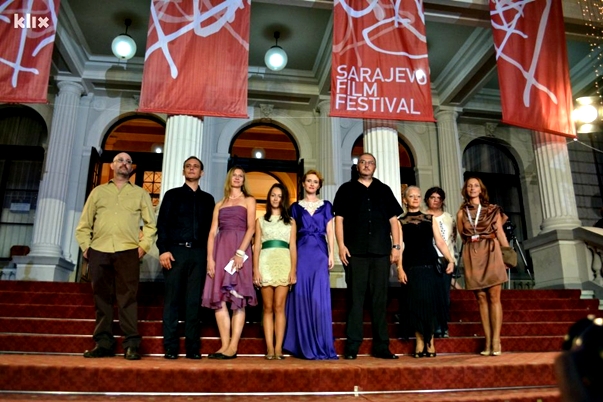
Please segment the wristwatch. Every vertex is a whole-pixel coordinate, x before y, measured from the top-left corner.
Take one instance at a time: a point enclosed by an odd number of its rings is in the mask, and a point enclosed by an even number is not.
[[[398,244],[394,244],[392,247],[392,249],[400,250],[401,248],[402,247]]]

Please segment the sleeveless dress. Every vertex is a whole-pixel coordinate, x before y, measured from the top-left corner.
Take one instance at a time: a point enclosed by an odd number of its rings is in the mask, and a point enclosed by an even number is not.
[[[277,240],[288,244],[291,236],[291,225],[285,224],[279,216],[270,216],[270,221],[266,221],[263,216],[258,218],[262,233],[261,238],[262,244],[262,248],[259,255],[259,269],[262,280],[261,286],[289,286],[289,274],[291,270],[291,256],[289,248],[281,247],[266,247],[265,242]]]
[[[318,207],[313,215],[296,202],[291,206],[291,214],[297,225],[297,281],[289,295],[286,305],[286,315],[287,323],[283,347],[294,356],[312,360],[338,359],[334,346],[329,273],[328,266],[328,249],[326,239],[326,227],[328,222],[333,219],[332,204],[325,200],[322,206]]]
[[[416,331],[423,335],[426,344],[430,343],[438,322],[446,321],[446,301],[440,286],[438,274],[435,265],[437,261],[438,255],[433,245],[433,237],[432,215],[424,214],[420,212],[409,212],[399,221],[402,225],[404,248],[402,256],[402,264],[408,278],[407,284],[401,286],[401,295],[400,300],[402,304],[400,321],[403,337],[412,337]]]
[[[482,207],[475,229],[467,217],[467,210],[471,215],[471,219],[475,222],[477,208],[471,205],[462,207],[462,217],[460,235],[464,245],[462,255],[464,267],[466,289],[473,290],[484,289],[507,282],[508,278],[499,242],[496,238],[497,218],[501,208],[494,204],[490,204],[486,207]],[[474,233],[480,235],[480,241],[471,243],[471,237]],[[501,214],[502,223],[506,222],[508,216]]]
[[[253,277],[251,251],[250,245],[244,252],[250,257],[244,262],[243,267],[232,275],[226,272],[224,268],[235,254],[245,235],[247,228],[247,208],[240,206],[220,208],[218,218],[218,232],[215,238],[213,254],[215,265],[215,273],[214,278],[207,277],[205,282],[202,299],[202,306],[213,309],[220,309],[222,302],[230,303],[231,309],[235,310],[243,308],[248,305],[253,306],[257,305],[257,298],[253,283]]]

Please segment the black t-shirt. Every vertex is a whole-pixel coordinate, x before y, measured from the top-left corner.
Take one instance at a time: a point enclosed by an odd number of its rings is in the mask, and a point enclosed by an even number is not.
[[[170,246],[176,243],[194,242],[197,248],[206,249],[208,236],[211,225],[215,203],[213,196],[199,189],[194,191],[185,183],[182,187],[175,188],[166,192],[161,203],[157,224],[157,245],[160,254],[170,250]]]
[[[390,235],[391,229],[389,219],[396,217],[402,213],[401,207],[389,186],[374,178],[368,187],[356,180],[344,183],[337,191],[333,206],[335,215],[343,217],[344,244],[352,255],[390,255],[392,244]]]
[[[424,214],[420,212],[410,212],[400,219],[402,225],[404,248],[402,258],[403,267],[408,267],[422,265],[432,265],[436,263],[438,257],[437,252],[434,247],[434,241],[432,215]]]

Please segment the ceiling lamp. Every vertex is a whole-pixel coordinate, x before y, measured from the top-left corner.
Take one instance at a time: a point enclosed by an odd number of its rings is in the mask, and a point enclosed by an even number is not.
[[[157,143],[153,143],[151,147],[151,151],[155,153],[163,153],[163,144]]]
[[[278,40],[280,36],[280,32],[276,31],[274,34],[276,44],[273,46],[266,52],[264,61],[268,68],[274,71],[278,71],[282,70],[286,66],[288,59],[286,52],[278,45]]]
[[[251,153],[253,158],[258,159],[264,159],[265,155],[265,150],[262,148],[253,148]]]
[[[128,60],[132,58],[136,53],[137,47],[135,42],[131,36],[127,34],[128,27],[131,25],[132,21],[131,19],[125,19],[125,24],[126,28],[125,32],[117,36],[113,41],[111,47],[113,54],[118,58],[124,60]]]

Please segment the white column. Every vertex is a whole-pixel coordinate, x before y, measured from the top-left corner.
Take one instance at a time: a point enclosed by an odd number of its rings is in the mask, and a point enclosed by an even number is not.
[[[330,109],[330,101],[322,101],[318,106],[320,115],[319,118],[319,142],[318,146],[319,152],[319,157],[317,163],[317,167],[323,176],[323,185],[321,189],[321,198],[333,202],[338,186],[342,183],[341,176],[341,135],[340,122],[338,117],[329,117]]]
[[[63,81],[58,83],[59,91],[55,103],[49,141],[45,162],[45,167],[40,185],[32,238],[32,244],[30,256],[62,257],[61,244],[67,193],[68,180],[71,170],[71,158],[75,135],[75,127],[79,102],[84,89],[82,85],[74,82]]]
[[[541,234],[556,229],[572,229],[581,225],[578,215],[566,141],[564,137],[535,131],[534,138],[534,147],[541,197],[541,204],[543,212],[543,222],[541,226]]]
[[[536,237],[529,239],[524,242],[525,249],[529,251],[532,258],[536,288],[582,288],[582,284],[588,280],[588,276],[586,260],[587,251],[584,242],[575,239],[573,232],[574,228],[582,226],[578,216],[566,142],[564,137],[538,132],[534,132],[533,141],[543,217],[540,233]]]
[[[59,92],[55,100],[52,123],[39,192],[32,237],[31,252],[25,256],[15,256],[12,261],[16,267],[16,280],[52,281],[68,281],[75,266],[64,258],[61,245],[65,223],[65,213],[67,201],[69,179],[71,171],[73,147],[75,142],[77,118],[81,95],[84,91],[83,86],[74,82],[62,81],[58,83]]]
[[[164,145],[164,153],[162,171],[162,177],[161,200],[165,192],[172,188],[179,187],[183,184],[184,180],[182,175],[184,162],[188,157],[193,156],[201,159],[203,125],[203,121],[197,117],[178,115],[168,117]],[[210,161],[203,161],[204,165]]]
[[[395,122],[382,120],[364,120],[364,150],[374,155],[376,159],[376,170],[374,176],[391,188],[398,202],[401,203],[400,169],[398,143],[398,134],[395,126]]]
[[[440,185],[447,195],[446,200],[447,208],[453,215],[458,209],[461,203],[461,198],[460,193],[463,181],[462,176],[462,156],[460,148],[457,120],[459,109],[447,107],[439,107],[435,114],[437,120],[438,140],[438,149],[440,168]]]

